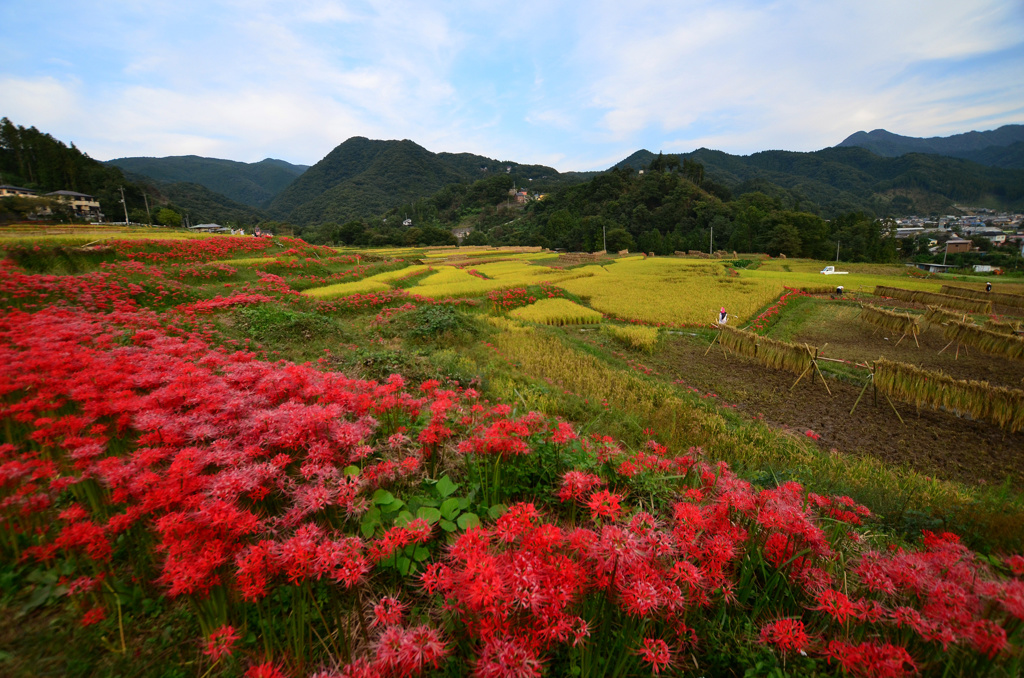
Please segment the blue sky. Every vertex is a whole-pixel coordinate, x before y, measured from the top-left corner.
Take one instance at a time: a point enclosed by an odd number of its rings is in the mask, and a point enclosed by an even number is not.
[[[0,5],[0,116],[46,131],[98,158],[195,154],[251,162],[270,157],[312,165],[349,136],[413,140],[432,151],[471,152],[502,160],[547,164],[561,170],[603,169],[641,148],[683,153],[704,146],[742,155],[769,149],[808,151],[834,145],[855,131],[880,128],[910,136],[942,136],[1024,122],[1024,3],[1019,0],[853,0],[780,0],[772,2],[729,0],[546,2],[455,1],[179,0],[4,0]]]

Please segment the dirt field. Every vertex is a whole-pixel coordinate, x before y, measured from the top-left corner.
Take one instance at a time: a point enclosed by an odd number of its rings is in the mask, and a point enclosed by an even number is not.
[[[657,354],[644,362],[672,380],[679,380],[702,391],[716,393],[721,402],[734,404],[739,412],[751,417],[763,417],[768,423],[803,434],[808,428],[820,436],[819,445],[849,453],[872,455],[894,465],[905,463],[928,475],[978,484],[999,484],[1009,477],[1018,489],[1024,488],[1024,431],[1011,435],[994,426],[912,406],[894,403],[905,423],[901,423],[884,396],[875,404],[869,387],[853,415],[849,413],[861,390],[861,385],[829,378],[830,397],[819,380],[812,385],[806,378],[792,391],[794,376],[724,352],[717,346],[704,356],[708,343],[683,335],[671,335]],[[939,327],[928,330],[919,337],[920,349],[910,337],[895,346],[899,337],[887,337],[883,331],[874,332],[857,319],[858,307],[816,301],[799,305],[770,335],[823,347],[828,357],[858,362],[884,357],[942,371],[961,379],[986,380],[993,384],[1022,388],[1024,362],[1012,362],[961,349],[958,360],[953,346],[938,354],[945,345]]]

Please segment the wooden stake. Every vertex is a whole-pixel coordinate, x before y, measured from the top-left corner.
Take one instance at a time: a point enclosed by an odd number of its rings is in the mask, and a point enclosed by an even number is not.
[[[873,382],[873,375],[869,375],[869,379],[865,384],[856,400],[854,405],[849,414],[852,415],[854,411],[858,405],[863,395],[867,389]]]
[[[803,373],[801,374],[793,385],[792,385],[790,390],[792,391],[795,387],[802,379],[811,369],[811,365],[809,367],[805,369]],[[812,365],[813,367],[813,362]]]
[[[885,397],[887,401],[888,401],[894,412],[897,416],[901,422],[901,424],[905,425],[905,423],[898,411],[896,409],[894,405],[887,395]]]
[[[824,386],[825,386],[826,390],[831,398],[831,393],[826,381],[823,375],[817,365],[817,361],[815,361],[812,363],[819,376],[822,380]]]
[[[711,348],[719,338],[721,334],[721,329],[718,334],[716,334],[704,355],[706,357]]]

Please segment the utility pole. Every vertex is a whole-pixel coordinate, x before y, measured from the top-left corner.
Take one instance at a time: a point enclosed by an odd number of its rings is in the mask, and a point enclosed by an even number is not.
[[[839,255],[840,241],[837,241],[837,248],[836,261],[838,264],[839,260]]]
[[[148,226],[152,227],[152,220],[150,210],[148,203],[148,199],[147,194],[143,192],[146,208],[147,214],[147,222]]]
[[[946,263],[946,258],[948,254],[948,240],[946,241],[943,261],[943,265],[947,264]]]
[[[124,191],[123,187],[119,187],[120,195],[121,193],[121,198],[120,202],[122,203],[124,209],[125,219],[125,225],[127,226],[129,225],[129,221],[126,203],[124,196]]]
[[[710,228],[710,238],[709,251],[709,255],[713,255],[713,225],[711,225]]]
[[[603,248],[605,253],[607,254],[606,233],[606,224],[602,222],[603,240]]]

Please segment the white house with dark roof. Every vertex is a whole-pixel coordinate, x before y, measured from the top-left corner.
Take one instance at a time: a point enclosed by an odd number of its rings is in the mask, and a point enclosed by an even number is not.
[[[80,218],[90,221],[102,221],[103,215],[100,209],[100,204],[93,196],[86,194],[73,191],[63,190],[46,193],[45,197],[56,199],[70,206],[74,216]]]
[[[30,189],[4,184],[6,185],[0,185],[0,198],[12,196],[27,197],[37,197],[37,191]]]

